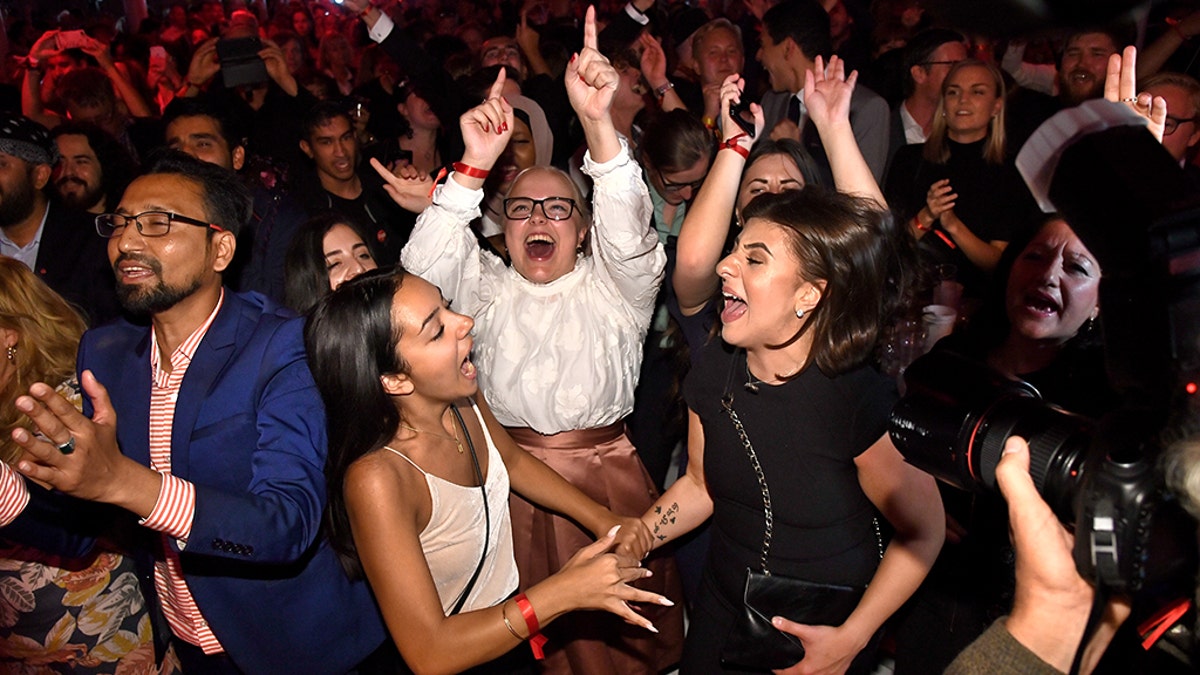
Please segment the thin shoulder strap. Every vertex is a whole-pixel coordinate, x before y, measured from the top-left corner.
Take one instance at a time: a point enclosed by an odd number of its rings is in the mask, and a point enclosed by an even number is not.
[[[404,459],[417,470],[428,478],[429,474],[414,461],[406,455],[388,445],[384,445],[383,448]]]
[[[471,454],[475,473],[483,498],[485,521],[485,541],[479,562],[475,570],[456,602],[450,614],[452,615],[460,613],[482,570],[490,543],[490,510],[486,491],[485,482],[475,448],[469,432],[457,407],[452,405],[450,409],[462,430]]]

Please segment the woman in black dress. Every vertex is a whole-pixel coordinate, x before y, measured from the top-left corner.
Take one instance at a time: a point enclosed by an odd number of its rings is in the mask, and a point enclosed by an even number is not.
[[[979,297],[1013,232],[1032,220],[1037,206],[1010,159],[1010,149],[1006,147],[1004,112],[1005,87],[1002,76],[994,66],[972,59],[955,63],[943,83],[942,96],[928,140],[924,144],[901,147],[889,169],[885,189],[886,198],[907,230],[919,241],[923,256],[930,265],[953,264],[968,296]]]
[[[770,493],[774,518],[769,562],[772,573],[823,583],[869,586],[857,608],[839,627],[778,624],[803,641],[808,656],[796,667],[808,671],[844,673],[890,615],[913,593],[935,559],[944,535],[944,517],[933,479],[905,463],[884,431],[896,390],[890,381],[867,365],[896,288],[891,227],[872,201],[817,189],[758,196],[744,211],[745,226],[734,249],[718,266],[724,302],[720,317],[725,348],[708,348],[684,384],[689,413],[689,464],[686,472],[643,517],[657,546],[677,538],[712,516],[712,543],[690,625],[681,673],[739,672],[721,666],[721,649],[740,611],[746,569],[760,567],[765,525],[762,487],[724,401],[729,401],[755,450]],[[873,520],[877,509],[897,532],[885,549]]]

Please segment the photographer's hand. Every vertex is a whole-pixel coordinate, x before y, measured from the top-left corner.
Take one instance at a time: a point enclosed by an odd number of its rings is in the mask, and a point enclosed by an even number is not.
[[[208,84],[221,68],[220,61],[216,49],[218,38],[213,38],[199,45],[190,62],[186,80],[189,85],[189,92],[194,87],[198,89]]]
[[[1016,589],[1013,609],[1006,622],[1006,629],[1020,643],[1050,665],[1064,672],[1070,670],[1077,646],[1081,641],[1095,593],[1090,584],[1079,576],[1072,557],[1073,538],[1063,527],[1038,493],[1029,474],[1029,450],[1026,441],[1019,437],[1009,437],[996,471],[997,484],[1008,503],[1011,533],[1016,553]],[[1109,602],[1104,620],[1087,646],[1080,673],[1090,673],[1118,627],[1130,613],[1129,600],[1122,598]]]

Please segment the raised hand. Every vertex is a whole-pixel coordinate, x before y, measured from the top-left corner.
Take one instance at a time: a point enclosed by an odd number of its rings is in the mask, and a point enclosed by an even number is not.
[[[746,142],[742,144],[747,147],[752,146],[756,139],[761,137],[765,122],[762,107],[756,103],[750,104],[750,111],[753,119],[755,134],[751,138],[734,120],[731,107],[741,102],[741,96],[744,91],[745,81],[739,74],[734,74],[727,77],[720,87],[721,111],[720,127],[722,140],[726,141],[740,135],[746,136]]]
[[[191,83],[200,86],[206,85],[221,69],[218,55],[216,51],[216,45],[219,38],[211,38],[200,45],[193,54],[189,67],[186,79]]]
[[[511,136],[514,116],[512,107],[502,95],[506,77],[504,69],[500,69],[497,78],[489,90],[487,97],[482,103],[464,113],[460,119],[460,127],[465,147],[463,163],[480,170],[490,170],[507,146]],[[457,178],[465,178],[456,173]]]
[[[566,69],[565,82],[569,98],[573,108],[583,121],[600,121],[608,119],[613,97],[619,84],[619,75],[608,59],[598,51],[598,33],[595,18],[595,9],[590,5],[585,16],[584,33],[584,44],[582,50],[572,58]]]
[[[419,214],[432,203],[432,180],[428,174],[411,165],[393,166],[391,171],[375,158],[370,158],[370,164],[384,180],[384,189],[393,200],[401,207],[410,212]]]
[[[1136,47],[1127,46],[1121,54],[1113,53],[1109,58],[1104,89],[1104,98],[1109,101],[1123,103],[1136,113],[1149,121],[1148,128],[1158,141],[1162,142],[1167,111],[1166,100],[1160,96],[1155,97],[1146,92],[1138,93],[1136,89]]]
[[[667,60],[660,41],[648,32],[644,31],[639,36],[638,43],[642,48],[640,58],[640,71],[650,86],[656,90],[667,84]]]
[[[814,69],[805,72],[804,90],[805,94],[804,101],[808,115],[819,130],[838,124],[849,125],[849,113],[851,100],[858,74],[855,70],[847,77],[845,73],[845,63],[835,55],[830,58],[827,68],[823,63],[822,56],[816,56]]]

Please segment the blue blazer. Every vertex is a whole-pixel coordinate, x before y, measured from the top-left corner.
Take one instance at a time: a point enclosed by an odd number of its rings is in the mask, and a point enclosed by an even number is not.
[[[319,532],[325,499],[326,430],[323,406],[305,359],[301,322],[258,294],[241,295],[226,290],[223,306],[199,346],[182,382],[172,432],[172,473],[196,486],[196,509],[189,541],[169,543],[179,552],[185,578],[204,617],[234,663],[248,673],[339,673],[349,671],[382,643],[386,636],[381,617],[366,582],[350,582]],[[80,346],[79,370],[91,369],[108,390],[117,413],[117,437],[124,455],[149,465],[150,329],[121,321],[86,333]],[[55,507],[30,508],[10,528],[27,518],[54,514]],[[139,555],[143,575],[150,575],[151,549]],[[38,492],[35,502],[48,496]]]

